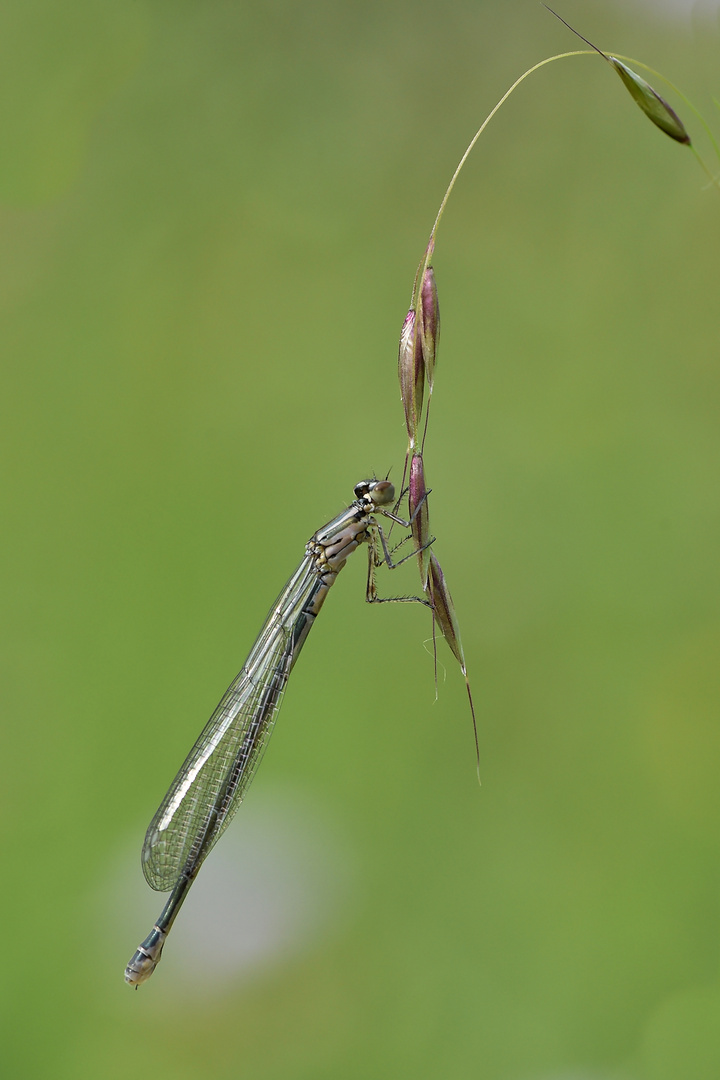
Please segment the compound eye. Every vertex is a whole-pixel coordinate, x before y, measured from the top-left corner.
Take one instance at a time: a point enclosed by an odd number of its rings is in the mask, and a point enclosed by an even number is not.
[[[395,495],[394,485],[386,480],[374,482],[370,492],[370,497],[375,505],[379,506],[388,504],[393,502]]]
[[[354,493],[356,498],[361,499],[367,495],[371,488],[372,482],[368,480],[364,480],[357,483],[354,488]]]

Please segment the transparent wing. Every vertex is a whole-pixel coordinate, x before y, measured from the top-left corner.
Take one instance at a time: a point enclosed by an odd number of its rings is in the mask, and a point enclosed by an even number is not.
[[[276,601],[244,666],[227,690],[189,754],[148,827],[142,851],[143,872],[149,885],[157,891],[171,890],[185,868],[198,866],[227,826],[236,811],[253,776],[269,738],[292,666],[299,650],[296,646],[306,619],[303,609],[317,586],[318,578],[307,556]]]

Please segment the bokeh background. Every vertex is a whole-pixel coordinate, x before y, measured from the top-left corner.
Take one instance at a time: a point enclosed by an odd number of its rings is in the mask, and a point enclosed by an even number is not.
[[[152,981],[135,993],[123,983],[123,966],[164,902],[144,884],[138,859],[145,828],[174,773],[248,649],[310,534],[345,505],[358,478],[401,469],[405,442],[396,376],[396,345],[415,270],[446,183],[473,131],[509,84],[534,61],[580,46],[538,3],[143,0],[8,0],[0,12],[3,527],[2,1070],[7,1077],[304,1080],[383,1078],[517,1080],[704,1080],[720,1076],[719,902],[720,744],[720,377],[717,289],[720,204],[691,155],[650,126],[600,59],[580,58],[547,67],[522,87],[480,140],[448,206],[435,257],[444,330],[426,455],[436,547],[456,602],[478,712],[483,786],[478,788],[464,683],[445,644],[436,702],[428,617],[418,606],[365,606],[363,554],[349,562],[295,670],[273,740],[246,804],[200,874]],[[606,49],[645,60],[680,84],[717,125],[718,25],[713,9],[571,0],[561,13]],[[385,581],[385,593],[415,589],[414,565],[401,584]],[[709,157],[701,125],[673,98]]]

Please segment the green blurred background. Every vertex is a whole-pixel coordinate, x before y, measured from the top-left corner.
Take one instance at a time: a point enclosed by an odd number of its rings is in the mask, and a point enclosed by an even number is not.
[[[271,747],[245,806],[201,873],[151,983],[132,993],[122,969],[164,902],[143,883],[138,854],[150,816],[314,531],[345,505],[358,478],[401,469],[405,442],[396,376],[396,344],[416,266],[448,178],[480,120],[528,65],[578,44],[538,3],[117,0],[9,0],[0,12],[3,528],[2,1074],[14,1078],[433,1078],[501,1080],[702,1080],[720,1076],[719,904],[720,730],[720,371],[717,328],[718,201],[689,153],[650,127],[606,65],[584,57],[546,68],[522,87],[483,136],[447,208],[435,259],[444,327],[426,458],[437,550],[457,605],[479,719],[483,786],[478,789],[464,683],[445,645],[437,703],[426,613],[412,605],[376,609],[364,604],[364,555],[349,562],[297,666]],[[561,13],[604,48],[648,61],[681,85],[707,114],[719,89],[717,24],[670,17],[663,6],[572,2]],[[705,150],[700,125],[675,101]]]

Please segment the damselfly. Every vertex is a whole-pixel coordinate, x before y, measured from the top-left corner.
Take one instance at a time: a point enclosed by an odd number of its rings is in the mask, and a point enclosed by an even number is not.
[[[315,619],[348,556],[363,542],[368,542],[367,601],[383,603],[375,588],[375,570],[384,562],[392,569],[406,560],[393,561],[382,527],[374,515],[381,515],[409,529],[414,520],[405,521],[388,508],[395,498],[394,486],[387,480],[365,480],[354,486],[355,501],[310,538],[302,562],[277,599],[241,671],[229,687],[176,776],[148,828],[141,856],[145,879],[154,890],[172,892],[155,926],[130,959],[125,971],[125,980],[136,987],[151,975],[159,961],[169,931],[206,856],[232,819],[254,774],[268,740],[291,671]],[[428,603],[419,597],[395,597],[387,599]]]

